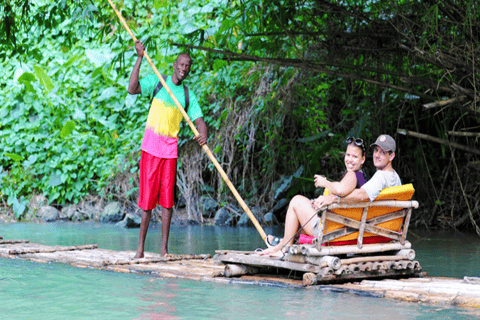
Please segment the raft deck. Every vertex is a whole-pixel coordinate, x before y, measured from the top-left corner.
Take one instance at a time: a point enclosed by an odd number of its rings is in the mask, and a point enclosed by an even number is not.
[[[442,278],[414,278],[399,280],[363,280],[359,282],[339,284],[317,285],[305,287],[299,275],[306,274],[305,271],[293,270],[289,273],[275,272],[271,274],[264,274],[260,273],[229,278],[224,276],[228,269],[219,259],[219,254],[214,260],[209,254],[191,255],[174,255],[167,257],[152,253],[145,252],[145,258],[132,260],[135,252],[131,251],[117,251],[98,248],[96,244],[75,246],[50,246],[31,243],[27,240],[0,240],[0,258],[28,260],[41,263],[62,263],[81,268],[91,268],[118,272],[143,274],[157,277],[187,279],[229,284],[230,283],[298,288],[306,288],[310,290],[318,290],[352,294],[365,296],[389,298],[406,301],[419,302],[444,306],[455,306],[469,308],[480,308],[480,278],[465,277],[464,279]],[[270,260],[270,271],[285,269],[283,265],[278,265],[286,262],[272,258],[261,258]],[[232,254],[232,250],[219,253],[221,255]],[[252,255],[251,251],[235,254]]]

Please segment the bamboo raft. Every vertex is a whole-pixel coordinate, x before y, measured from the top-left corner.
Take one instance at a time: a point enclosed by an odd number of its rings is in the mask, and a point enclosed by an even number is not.
[[[62,263],[81,268],[89,268],[127,273],[135,273],[164,278],[173,278],[206,281],[228,284],[238,284],[294,288],[301,288],[374,297],[380,297],[413,302],[419,302],[450,307],[480,308],[480,278],[467,277],[463,279],[443,278],[430,278],[426,277],[395,280],[391,279],[377,280],[366,280],[350,283],[318,285],[317,276],[311,284],[305,287],[305,275],[312,274],[310,267],[289,268],[295,265],[299,266],[303,263],[282,260],[257,256],[251,252],[225,251],[219,250],[213,259],[207,254],[190,255],[186,254],[164,257],[158,254],[146,252],[143,259],[131,259],[136,252],[130,251],[120,251],[101,249],[94,244],[74,246],[50,246],[39,244],[33,244],[26,240],[0,240],[0,258],[27,260],[39,263]],[[260,259],[269,266],[261,267],[252,267],[254,272],[239,273],[235,263],[225,263],[220,260],[231,259],[236,256],[249,256],[251,260]],[[335,266],[338,262],[320,258],[322,265],[330,265]],[[340,262],[349,265],[356,263],[353,257]]]
[[[320,222],[313,244],[297,244],[283,248],[283,258],[261,256],[249,251],[218,250],[213,258],[209,255],[171,255],[166,257],[152,253],[145,253],[145,258],[133,260],[134,252],[99,249],[95,244],[75,246],[49,246],[31,243],[27,240],[0,240],[0,258],[21,259],[44,263],[63,263],[82,268],[93,268],[126,273],[137,273],[166,278],[177,278],[216,282],[317,289],[322,291],[343,292],[367,296],[392,298],[402,300],[463,307],[478,308],[480,313],[480,278],[467,277],[463,279],[441,278],[427,278],[419,262],[415,260],[415,253],[406,239],[412,209],[418,207],[418,202],[410,200],[414,192],[413,185],[408,185],[384,189],[375,201],[352,204],[333,204],[319,213]]]
[[[357,250],[357,245],[328,248],[320,252],[308,245],[296,245],[290,246],[288,251],[282,259],[275,259],[246,252],[226,251],[216,251],[217,254],[215,258],[226,264],[225,276],[229,277],[247,274],[265,273],[269,270],[280,269],[302,273],[302,284],[305,286],[319,284],[335,283],[375,278],[424,277],[419,261],[414,260],[415,253],[408,241],[403,245],[395,243],[379,244],[366,244],[362,250]],[[355,251],[368,252],[384,251],[383,255],[350,255]]]

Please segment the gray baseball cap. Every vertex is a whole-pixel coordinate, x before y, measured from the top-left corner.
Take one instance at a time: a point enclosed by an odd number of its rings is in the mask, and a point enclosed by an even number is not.
[[[395,140],[389,135],[385,134],[381,134],[374,143],[370,145],[371,147],[376,145],[382,148],[385,152],[389,152],[390,151],[395,152],[396,146]]]

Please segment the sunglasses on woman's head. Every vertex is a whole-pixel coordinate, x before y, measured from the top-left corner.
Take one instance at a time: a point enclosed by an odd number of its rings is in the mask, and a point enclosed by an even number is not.
[[[347,144],[355,143],[358,146],[364,148],[364,143],[362,139],[353,137],[348,137],[346,141]]]

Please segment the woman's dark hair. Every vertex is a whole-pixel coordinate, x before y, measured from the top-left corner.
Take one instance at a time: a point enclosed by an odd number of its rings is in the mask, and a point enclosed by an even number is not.
[[[362,152],[362,156],[365,156],[365,146],[363,141],[361,138],[349,137],[346,140],[347,145],[351,145],[349,144],[355,145],[360,148]]]

